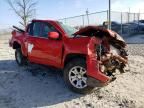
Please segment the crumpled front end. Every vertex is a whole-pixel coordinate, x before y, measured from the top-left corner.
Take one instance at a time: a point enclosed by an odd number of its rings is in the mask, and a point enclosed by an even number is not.
[[[107,84],[110,80],[110,79],[107,75],[103,74],[102,70],[101,72],[100,64],[101,64],[100,60],[98,60],[98,56],[96,52],[96,48],[95,50],[96,45],[100,45],[101,42],[98,38],[97,40],[95,37],[93,39],[92,37],[88,45],[88,54],[86,59],[87,61],[87,68],[88,82],[87,80],[88,85],[92,86],[96,85],[97,86],[101,86]]]
[[[124,40],[116,33],[110,30],[98,28],[99,27],[89,26],[85,28],[84,28],[78,32],[77,31],[77,35],[86,35],[91,36],[91,38],[88,45],[87,46],[87,70],[88,82],[87,82],[89,86],[95,86],[100,87],[104,85],[106,85],[110,82],[116,79],[116,73],[118,69],[119,73],[124,73],[124,68],[126,67],[128,60],[128,55],[126,49],[126,44]]]

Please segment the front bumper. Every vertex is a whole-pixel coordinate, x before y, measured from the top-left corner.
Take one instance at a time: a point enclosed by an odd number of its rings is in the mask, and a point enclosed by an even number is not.
[[[94,78],[96,80],[97,80],[101,83],[105,83],[110,82],[111,78],[106,75],[100,71],[99,63],[96,58],[97,57],[93,57],[87,56],[87,76],[92,77],[89,79]]]
[[[93,87],[102,87],[108,85],[108,84],[116,79],[116,77],[111,77],[110,80],[106,81],[108,82],[103,82],[92,77],[88,76],[87,83],[88,86]]]
[[[102,87],[108,85],[108,84],[110,81],[105,82],[101,82],[101,81],[91,77],[88,77],[87,81],[87,85],[91,87]]]

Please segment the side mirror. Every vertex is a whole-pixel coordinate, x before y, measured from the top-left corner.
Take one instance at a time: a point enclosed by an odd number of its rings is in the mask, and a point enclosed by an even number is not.
[[[49,32],[48,34],[48,38],[53,39],[55,40],[59,38],[59,33],[57,32]]]

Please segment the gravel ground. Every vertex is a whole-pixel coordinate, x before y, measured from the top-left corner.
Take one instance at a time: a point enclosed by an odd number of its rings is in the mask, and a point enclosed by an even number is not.
[[[128,47],[128,51],[130,55],[135,55],[144,56],[144,44],[129,44]]]
[[[31,64],[26,67],[18,67],[14,59],[14,50],[8,47],[8,38],[4,40],[0,38],[0,108],[57,108],[144,108],[144,86],[143,82],[144,78],[144,44],[128,44],[129,56],[129,64],[130,70],[123,74],[119,75],[115,81],[106,86],[102,88],[96,88],[94,92],[86,95],[82,95],[76,94],[68,90],[63,80],[61,73],[56,71],[52,69],[48,69],[47,67]],[[33,74],[36,72],[38,74]]]

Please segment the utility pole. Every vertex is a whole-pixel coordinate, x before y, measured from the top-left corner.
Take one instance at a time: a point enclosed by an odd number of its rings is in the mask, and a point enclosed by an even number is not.
[[[128,24],[130,21],[130,9],[129,7],[128,18]]]
[[[108,27],[111,31],[111,0],[109,0],[109,19],[108,23]]]
[[[89,13],[88,8],[87,8],[86,12],[88,24],[89,26]]]
[[[141,13],[139,8],[138,18],[138,22],[139,22]]]
[[[138,31],[140,31],[139,22],[140,24],[139,19],[140,21],[140,14],[141,16],[140,12],[140,8],[139,10],[138,17]]]

